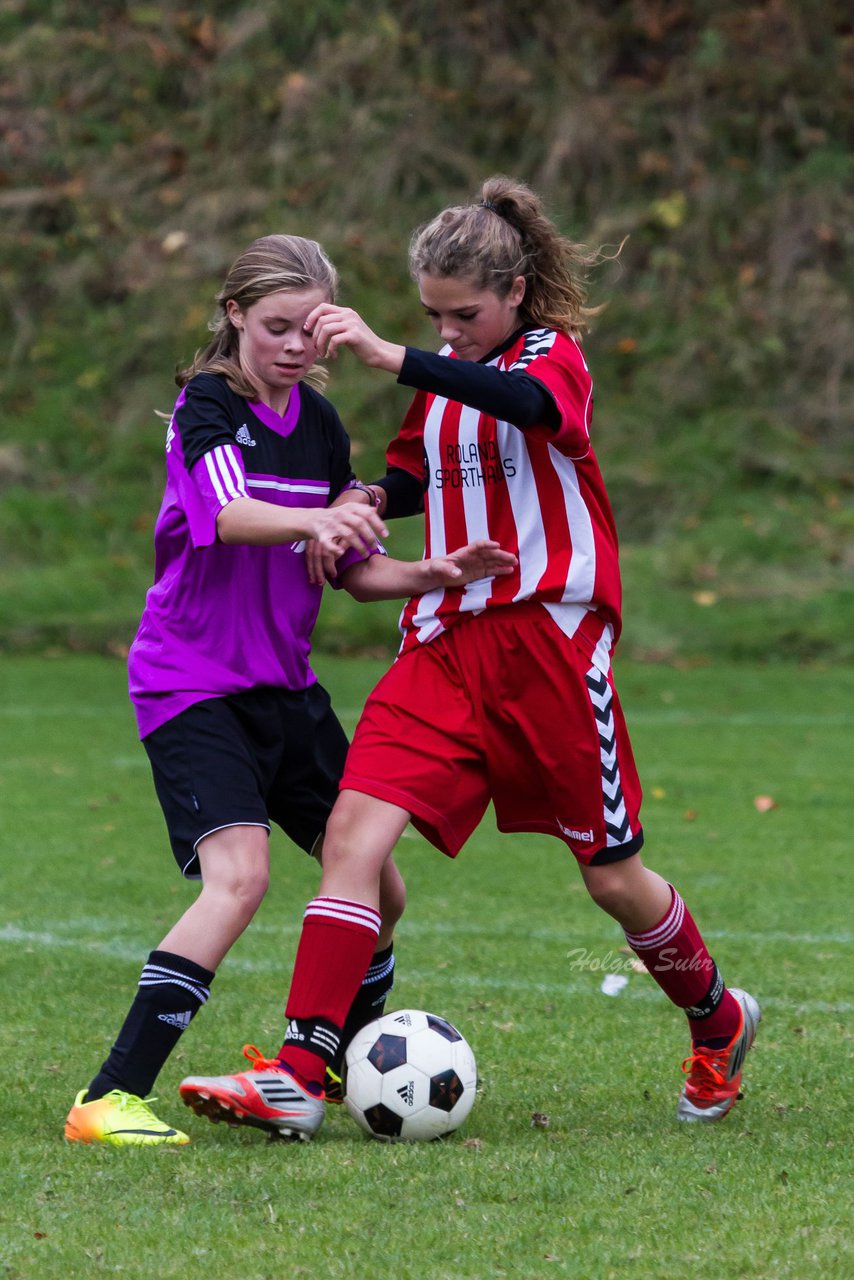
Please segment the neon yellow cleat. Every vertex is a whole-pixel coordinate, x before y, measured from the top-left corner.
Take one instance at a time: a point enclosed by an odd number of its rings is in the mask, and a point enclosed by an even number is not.
[[[65,1123],[65,1140],[86,1143],[102,1143],[119,1146],[139,1145],[186,1144],[191,1140],[186,1134],[166,1125],[155,1116],[147,1102],[135,1095],[115,1090],[91,1102],[86,1102],[86,1089],[78,1094]]]
[[[329,1066],[326,1067],[324,1089],[326,1102],[339,1105],[344,1102],[345,1090],[343,1076],[339,1074]]]

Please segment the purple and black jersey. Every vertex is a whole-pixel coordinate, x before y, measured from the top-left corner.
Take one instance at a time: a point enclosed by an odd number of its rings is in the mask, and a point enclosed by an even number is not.
[[[333,406],[309,386],[295,385],[283,418],[263,404],[252,404],[231,390],[222,375],[200,373],[187,384],[176,402],[166,439],[166,488],[155,528],[155,576],[128,660],[130,696],[135,708],[141,738],[198,701],[263,686],[302,690],[316,681],[309,664],[311,634],[319,611],[322,588],[309,582],[302,542],[276,546],[225,545],[217,540],[216,521],[219,511],[236,497],[250,497],[288,507],[326,507],[354,478],[350,465],[350,441]]]

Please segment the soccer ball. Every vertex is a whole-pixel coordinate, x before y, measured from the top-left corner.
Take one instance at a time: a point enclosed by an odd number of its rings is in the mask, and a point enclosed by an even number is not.
[[[469,1114],[475,1101],[477,1078],[475,1058],[466,1040],[448,1020],[420,1010],[404,1010],[385,1014],[363,1028],[352,1040],[346,1052],[345,1103],[352,1117],[369,1135],[383,1141],[428,1141],[445,1136],[458,1128]]]

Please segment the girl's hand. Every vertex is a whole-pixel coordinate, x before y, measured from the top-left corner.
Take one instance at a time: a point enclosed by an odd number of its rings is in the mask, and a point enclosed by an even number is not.
[[[399,373],[405,352],[405,347],[385,341],[372,331],[356,311],[330,303],[322,303],[307,316],[304,327],[306,334],[312,337],[319,357],[335,359],[341,346],[349,347],[361,361],[371,367],[381,368],[394,373]]]
[[[306,544],[305,553],[309,580],[316,585],[325,581],[326,577],[321,544],[314,539],[309,539]],[[329,507],[333,509],[349,503],[373,511],[377,514],[376,508],[371,507],[363,490],[352,488],[343,490]]]
[[[423,562],[432,586],[452,587],[464,585],[472,581],[504,576],[512,573],[518,564],[517,557],[512,553],[502,550],[498,542],[487,540],[477,540],[443,557],[435,557]]]
[[[307,533],[314,543],[312,555],[307,564],[310,580],[316,584],[321,584],[329,577],[334,576],[336,562],[347,549],[352,548],[366,555],[373,550],[378,539],[388,537],[388,529],[374,509],[356,502],[348,502],[341,505],[311,511]]]

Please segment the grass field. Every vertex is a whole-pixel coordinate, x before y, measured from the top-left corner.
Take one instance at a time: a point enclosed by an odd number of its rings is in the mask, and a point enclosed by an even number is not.
[[[329,1276],[433,1280],[495,1277],[749,1277],[835,1280],[854,1272],[844,1158],[851,932],[845,884],[854,816],[850,775],[854,673],[851,669],[623,666],[617,672],[646,790],[647,861],[679,884],[729,981],[747,986],[762,1002],[765,1017],[745,1074],[745,1099],[721,1125],[679,1126],[673,1116],[686,1040],[684,1024],[646,977],[635,974],[615,999],[600,991],[605,971],[625,962],[619,929],[586,899],[570,857],[555,840],[498,836],[489,817],[454,867],[414,835],[401,842],[400,861],[411,895],[399,933],[396,1007],[429,1007],[459,1023],[477,1052],[482,1093],[464,1129],[444,1144],[406,1147],[371,1143],[338,1108],[311,1146],[271,1145],[259,1133],[210,1126],[181,1107],[175,1087],[185,1073],[237,1069],[245,1040],[275,1049],[302,907],[317,882],[311,863],[276,835],[273,888],[258,917],[217,976],[214,995],[159,1080],[157,1112],[192,1134],[188,1149],[122,1151],[68,1147],[61,1140],[66,1110],[100,1062],[127,1006],[142,960],[194,892],[175,874],[117,661],[82,657],[6,659],[0,666],[0,776],[3,884],[0,912],[3,1116],[0,1170],[0,1275],[10,1280],[98,1277],[252,1280]],[[349,727],[381,663],[327,659],[320,670]]]

